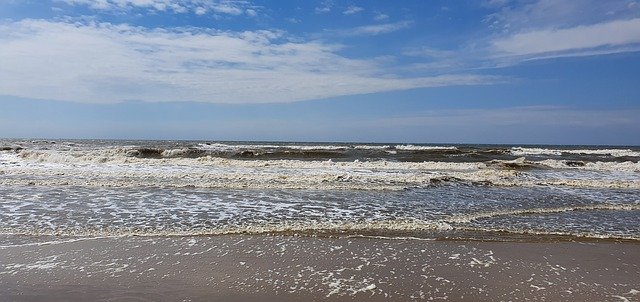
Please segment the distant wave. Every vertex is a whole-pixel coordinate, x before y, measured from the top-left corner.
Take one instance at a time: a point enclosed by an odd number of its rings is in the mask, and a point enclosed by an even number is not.
[[[640,151],[634,151],[630,149],[556,149],[534,148],[513,147],[511,150],[511,154],[515,156],[536,155],[554,155],[559,156],[563,154],[573,154],[596,155],[607,155],[617,157],[640,157]]]
[[[324,145],[282,145],[260,144],[233,144],[211,143],[202,143],[198,144],[198,148],[205,150],[222,151],[250,150],[255,149],[279,149],[302,150],[345,150],[353,147],[350,146]],[[361,145],[359,149],[378,149],[378,146],[371,146]]]
[[[452,146],[434,146],[414,145],[410,144],[404,145],[396,145],[392,146],[388,145],[343,144],[339,145],[305,145],[283,144],[279,145],[271,144],[234,144],[212,143],[203,143],[198,144],[198,148],[208,150],[225,151],[243,149],[275,149],[279,148],[286,149],[309,150],[343,150],[350,149],[373,150],[393,149],[402,150],[456,150],[459,148]]]
[[[453,146],[429,146],[409,145],[396,145],[394,148],[398,150],[423,151],[431,151],[446,150],[451,151],[458,150],[458,148]]]
[[[525,157],[521,157],[514,160],[494,160],[486,162],[487,166],[498,168],[523,170],[524,169],[542,168],[561,169],[589,170],[594,171],[605,171],[612,172],[616,171],[623,172],[640,172],[640,162],[624,161],[626,162],[606,162],[600,161],[592,162],[572,160],[561,160],[549,159],[537,161],[528,161]]]
[[[180,187],[184,186],[225,188],[342,189],[367,190],[400,190],[408,188],[451,183],[492,185],[497,186],[528,186],[551,185],[599,188],[640,188],[640,177],[633,173],[640,172],[640,162],[579,162],[556,160],[528,161],[523,158],[514,160],[482,162],[448,162],[438,161],[416,162],[404,162],[381,160],[362,161],[302,160],[285,159],[253,160],[230,159],[211,156],[199,156],[199,152],[186,149],[161,150],[157,149],[146,150],[136,149],[137,154],[131,155],[132,149],[116,148],[112,149],[82,151],[24,150],[17,152],[0,152],[0,184],[71,185],[128,187],[135,186],[165,186]],[[555,173],[540,173],[549,168]]]

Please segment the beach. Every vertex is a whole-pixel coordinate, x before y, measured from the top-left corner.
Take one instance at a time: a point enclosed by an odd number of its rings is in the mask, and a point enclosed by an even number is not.
[[[354,237],[328,237],[245,235],[183,237],[136,237],[69,239],[0,247],[0,296],[3,301],[299,301],[414,301],[418,300],[471,301],[637,301],[640,295],[639,245],[634,242],[507,242],[447,241]]]

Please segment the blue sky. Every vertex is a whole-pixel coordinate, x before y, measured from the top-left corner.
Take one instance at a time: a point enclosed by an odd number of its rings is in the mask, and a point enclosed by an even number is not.
[[[640,2],[628,0],[586,0],[564,1],[539,0],[435,1],[275,1],[149,0],[0,0],[0,137],[180,139],[397,142],[436,143],[595,144],[640,145]]]

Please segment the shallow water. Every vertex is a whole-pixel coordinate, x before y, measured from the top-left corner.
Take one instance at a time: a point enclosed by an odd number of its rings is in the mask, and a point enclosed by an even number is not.
[[[0,230],[14,242],[17,236],[73,236],[77,237],[130,235],[163,236],[211,235],[237,233],[265,233],[394,236],[406,236],[435,239],[448,238],[485,239],[514,240],[525,235],[534,240],[563,236],[570,238],[603,238],[640,240],[640,149],[631,147],[501,146],[331,144],[178,142],[162,141],[33,141],[0,140]]]

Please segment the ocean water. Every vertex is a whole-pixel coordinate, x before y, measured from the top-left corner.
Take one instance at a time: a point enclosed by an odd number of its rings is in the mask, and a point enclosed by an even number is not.
[[[445,145],[168,141],[37,140],[0,140],[0,245],[58,239],[121,236],[184,236],[230,234],[264,234],[383,237],[388,238],[486,240],[586,240],[591,239],[640,240],[640,147],[481,145]]]

